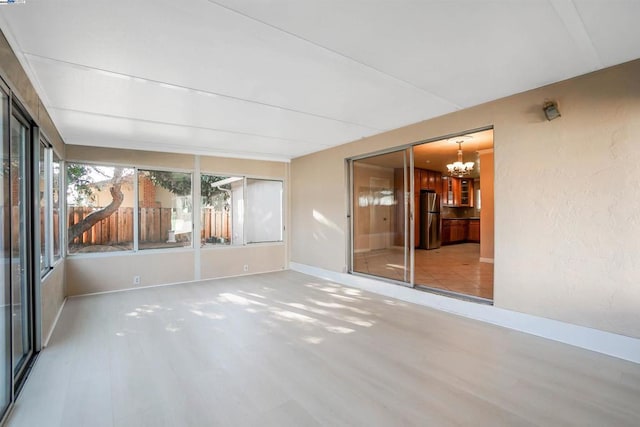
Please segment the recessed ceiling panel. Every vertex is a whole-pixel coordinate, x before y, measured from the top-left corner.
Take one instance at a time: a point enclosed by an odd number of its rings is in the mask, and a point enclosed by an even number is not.
[[[19,57],[64,138],[68,143],[203,153],[236,152],[237,156],[288,159],[571,77],[640,57],[640,30],[634,21],[640,14],[640,2],[632,0],[591,1],[587,0],[513,1],[475,0],[430,1],[400,0],[363,1],[313,0],[194,0],[183,2],[164,0],[111,1],[105,0],[28,0],[25,4],[0,6],[0,27]]]
[[[604,65],[612,65],[632,60],[640,57],[640,26],[638,22],[640,15],[640,1],[634,0],[610,0],[604,1],[582,0],[573,0],[575,6],[590,38]]]
[[[81,111],[97,115],[128,118],[136,120],[215,130],[317,144],[317,150],[329,147],[329,141],[347,142],[368,135],[379,133],[381,129],[371,128],[303,113],[258,104],[190,89],[133,78],[113,73],[101,72],[83,67],[69,65],[36,57],[29,57],[30,63],[41,84],[49,89],[47,95],[51,110],[62,110]],[[189,141],[185,141],[185,146],[189,146]]]
[[[317,145],[256,136],[232,134],[219,131],[178,126],[168,124],[144,122],[121,118],[106,117],[71,111],[53,111],[53,121],[65,123],[64,139],[68,144],[141,149],[148,150],[185,152],[185,141],[188,141],[189,153],[208,153],[238,157],[273,159],[282,159],[282,152],[288,152],[293,157],[303,155],[318,149]]]
[[[285,0],[262,1],[252,0],[216,0],[231,8],[352,58],[412,84],[461,106],[467,107],[584,73],[588,62],[580,56],[572,39],[551,4],[545,1],[417,1],[410,0],[361,2],[316,0],[297,2]]]
[[[5,17],[25,53],[133,76],[208,91],[251,101],[384,129],[388,129],[450,111],[454,107],[449,103],[382,73],[377,72],[335,53],[206,1],[178,2],[163,0],[139,0],[130,2],[92,1],[67,1],[63,2],[31,1],[19,8],[4,9]]]

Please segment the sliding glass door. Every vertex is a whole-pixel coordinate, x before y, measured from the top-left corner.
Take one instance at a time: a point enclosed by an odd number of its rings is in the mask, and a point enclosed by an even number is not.
[[[2,232],[2,261],[1,268],[3,281],[0,290],[0,345],[0,420],[6,411],[12,399],[12,391],[13,379],[11,361],[11,295],[10,290],[12,266],[11,235],[11,206],[10,197],[11,191],[9,142],[9,125],[8,98],[7,94],[0,90],[0,128],[2,133],[0,143],[2,150],[2,185],[0,189],[0,202],[2,206],[0,217],[0,224]]]
[[[29,174],[28,169],[29,126],[27,121],[16,112],[11,116],[10,131],[10,182],[11,238],[10,256],[11,274],[11,309],[13,344],[13,373],[16,378],[20,376],[33,351],[32,292],[29,279],[28,244],[30,233],[29,225],[27,221],[29,201],[27,187]]]
[[[351,271],[385,278],[409,284],[412,282],[411,259],[411,225],[410,182],[409,178],[411,151],[407,149],[396,151],[350,161],[351,191],[352,243]]]
[[[0,144],[2,160],[2,184],[0,188],[0,220],[2,247],[2,262],[0,269],[2,280],[0,291],[0,423],[4,422],[16,395],[25,378],[36,350],[36,287],[39,283],[39,254],[41,245],[39,239],[41,225],[38,192],[47,187],[37,182],[39,153],[32,145],[38,146],[37,129],[28,118],[0,77]]]

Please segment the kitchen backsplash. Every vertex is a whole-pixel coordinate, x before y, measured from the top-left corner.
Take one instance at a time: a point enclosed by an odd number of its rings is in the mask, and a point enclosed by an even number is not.
[[[441,214],[442,218],[460,218],[479,217],[480,211],[472,207],[442,207]]]

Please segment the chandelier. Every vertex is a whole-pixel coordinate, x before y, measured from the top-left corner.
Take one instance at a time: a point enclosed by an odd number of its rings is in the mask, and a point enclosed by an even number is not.
[[[463,153],[461,145],[464,141],[471,139],[471,136],[460,136],[449,140],[450,142],[454,142],[458,144],[457,161],[447,164],[448,171],[451,176],[462,177],[470,175],[471,171],[472,171],[474,166],[474,162],[463,162]]]

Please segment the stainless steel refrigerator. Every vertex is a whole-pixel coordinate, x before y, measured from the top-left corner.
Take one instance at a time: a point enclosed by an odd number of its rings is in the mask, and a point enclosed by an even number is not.
[[[432,190],[422,190],[420,196],[420,240],[419,247],[423,249],[433,249],[440,248],[441,244],[441,232],[440,209],[440,196]]]

